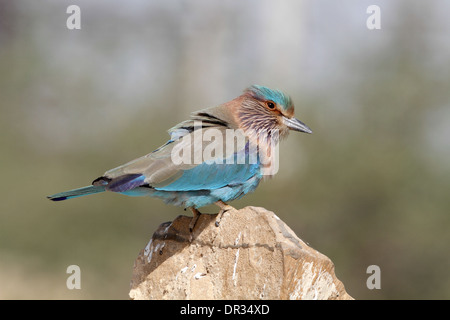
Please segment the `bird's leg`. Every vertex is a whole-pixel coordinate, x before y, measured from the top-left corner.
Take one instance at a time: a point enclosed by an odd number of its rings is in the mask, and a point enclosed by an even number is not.
[[[214,203],[221,208],[219,212],[215,223],[216,227],[218,227],[222,218],[223,214],[228,211],[234,209],[233,207],[227,204],[220,200]]]
[[[192,233],[194,228],[197,221],[201,214],[198,210],[193,207],[190,207],[191,210],[193,214],[193,217],[189,225],[189,230],[192,235]]]

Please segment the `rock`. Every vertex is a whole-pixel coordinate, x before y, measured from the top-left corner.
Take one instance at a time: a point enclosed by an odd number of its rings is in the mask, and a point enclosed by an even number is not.
[[[336,278],[332,261],[324,255],[310,247],[297,237],[293,231],[272,212],[256,207],[247,207],[240,210],[230,210],[223,215],[219,227],[214,226],[217,215],[202,214],[197,222],[191,240],[188,228],[191,217],[179,216],[172,222],[163,223],[156,231],[146,247],[140,253],[135,262],[129,295],[131,299],[354,299],[345,292],[344,284]]]

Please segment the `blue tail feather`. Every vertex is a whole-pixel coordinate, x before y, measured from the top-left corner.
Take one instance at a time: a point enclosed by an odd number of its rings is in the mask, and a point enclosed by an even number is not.
[[[105,186],[86,186],[88,187],[84,187],[67,191],[55,194],[47,197],[49,199],[53,201],[60,201],[77,197],[103,192],[106,190]]]

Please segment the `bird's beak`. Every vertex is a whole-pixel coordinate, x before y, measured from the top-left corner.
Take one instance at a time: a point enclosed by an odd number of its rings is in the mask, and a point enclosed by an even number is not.
[[[308,126],[299,120],[295,118],[291,118],[283,117],[284,122],[287,127],[292,130],[307,133],[309,134],[313,132],[312,131]]]

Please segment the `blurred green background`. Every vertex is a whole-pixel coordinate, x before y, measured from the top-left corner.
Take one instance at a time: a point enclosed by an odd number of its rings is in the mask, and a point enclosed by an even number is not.
[[[109,169],[154,150],[168,139],[167,129],[188,117],[190,112],[231,100],[253,83],[280,89],[292,96],[298,117],[313,129],[314,135],[293,134],[280,146],[281,169],[273,179],[263,182],[256,192],[230,204],[236,207],[261,206],[275,212],[305,241],[334,261],[338,278],[343,281],[349,294],[358,299],[450,299],[449,253],[450,199],[450,5],[446,0],[420,1],[299,0],[271,1],[252,0],[240,1],[181,0],[173,1],[64,1],[0,0],[0,141],[1,145],[0,258],[0,299],[127,299],[134,260],[160,223],[172,220],[184,211],[151,198],[132,198],[109,193],[56,203],[46,200],[46,195],[86,185]],[[73,263],[81,267],[81,290],[66,289],[66,268]],[[81,8],[81,30],[66,29],[67,7],[75,3]],[[381,30],[368,30],[366,8],[373,3],[381,7]],[[368,290],[366,267],[377,264],[381,270],[381,290]]]

